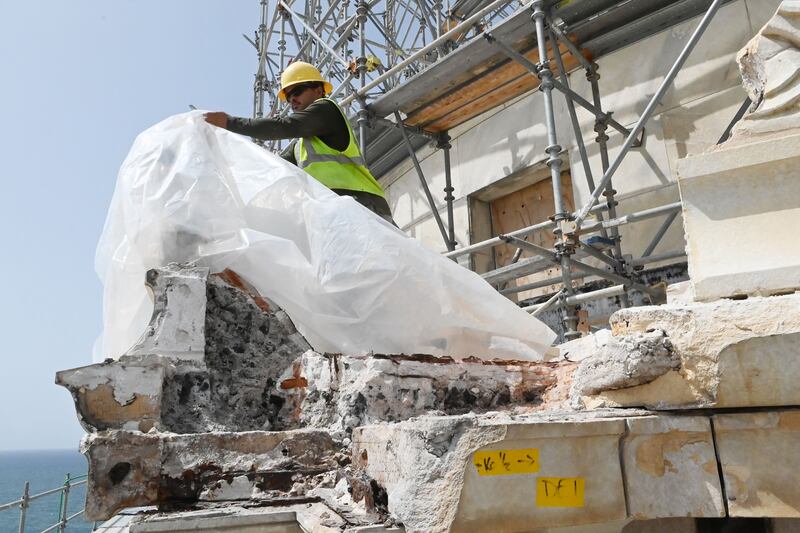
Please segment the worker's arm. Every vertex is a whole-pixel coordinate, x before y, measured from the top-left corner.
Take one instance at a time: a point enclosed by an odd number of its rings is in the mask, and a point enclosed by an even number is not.
[[[287,117],[254,119],[250,118],[227,116],[225,125],[206,119],[211,123],[225,128],[233,132],[263,140],[271,140],[316,137],[329,137],[340,129],[339,124],[342,120],[340,113],[332,103],[324,101],[317,101],[308,106],[305,110],[295,112]],[[216,113],[210,113],[206,116],[216,117]]]

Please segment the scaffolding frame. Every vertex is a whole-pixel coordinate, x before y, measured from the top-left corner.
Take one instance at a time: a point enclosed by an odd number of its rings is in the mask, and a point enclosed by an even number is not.
[[[503,295],[558,284],[562,286],[543,303],[523,308],[537,316],[547,310],[559,309],[567,340],[580,336],[576,305],[595,299],[619,296],[622,307],[630,305],[630,291],[639,291],[655,301],[663,299],[663,288],[648,287],[639,280],[636,272],[651,263],[686,259],[684,249],[652,255],[682,208],[679,202],[618,216],[613,178],[629,151],[643,144],[644,127],[721,5],[728,0],[709,0],[706,11],[633,128],[619,124],[601,104],[598,65],[587,59],[554,17],[556,3],[552,0],[513,1],[505,0],[415,0],[304,0],[261,0],[261,23],[252,42],[258,53],[259,63],[254,85],[253,116],[281,115],[289,110],[280,108],[277,96],[279,74],[291,60],[300,59],[316,64],[334,84],[334,95],[343,97],[341,103],[355,118],[362,155],[367,156],[367,129],[375,123],[399,132],[447,250],[445,257],[454,259],[508,243],[518,248],[509,264],[481,275]],[[455,51],[470,37],[483,39],[537,78],[543,96],[548,144],[545,151],[553,188],[554,214],[549,220],[457,249],[453,216],[453,188],[450,164],[450,137],[447,131],[431,131],[405,123],[398,109],[393,109],[394,122],[373,112],[371,103],[401,83],[414,83],[413,77]],[[554,90],[564,96],[576,146],[591,196],[584,206],[568,212],[560,179],[563,151],[558,141],[553,99]],[[531,60],[494,34],[491,27],[504,19],[515,5],[530,12],[530,32],[535,35],[538,63]],[[445,222],[416,155],[415,138],[433,145],[443,153]],[[620,226],[660,216],[664,219],[639,259],[624,255],[619,234]],[[601,161],[600,178],[596,184],[577,116],[576,105],[594,115],[594,128]],[[561,47],[579,61],[591,88],[591,100],[571,89]],[[578,293],[575,276],[604,280],[615,285],[587,293]],[[513,280],[558,266],[558,276],[514,287],[506,287]],[[541,247],[524,239],[538,231],[553,231],[556,240],[552,249]],[[624,136],[622,147],[612,161],[608,152],[609,129]],[[722,136],[721,143],[748,105],[746,101]],[[590,257],[603,265],[599,268],[580,261]],[[267,148],[279,151],[281,143],[271,142]],[[278,36],[276,50],[270,50],[272,38]],[[523,250],[534,255],[522,259]],[[594,245],[598,239],[605,247]]]

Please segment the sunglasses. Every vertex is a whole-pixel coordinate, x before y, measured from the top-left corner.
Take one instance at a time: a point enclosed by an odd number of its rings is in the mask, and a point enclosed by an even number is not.
[[[295,86],[294,86],[284,90],[284,94],[287,100],[296,95],[298,95],[316,86],[313,84],[300,84]]]

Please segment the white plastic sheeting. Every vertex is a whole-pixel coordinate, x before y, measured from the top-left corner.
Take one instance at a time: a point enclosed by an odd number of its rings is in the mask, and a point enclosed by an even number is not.
[[[192,262],[217,272],[230,267],[262,293],[282,307],[317,351],[349,353],[424,353],[462,357],[539,359],[555,337],[551,330],[496,292],[477,275],[425,247],[347,197],[338,196],[304,172],[240,136],[206,124],[200,111],[170,117],[139,135],[122,166],[98,250],[96,267],[104,286],[104,327],[102,357],[118,357],[137,341],[148,322],[153,307],[144,284],[146,270],[170,262]]]

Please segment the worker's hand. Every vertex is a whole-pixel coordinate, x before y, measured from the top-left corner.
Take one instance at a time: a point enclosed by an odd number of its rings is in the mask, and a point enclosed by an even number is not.
[[[227,129],[228,115],[224,112],[209,112],[204,114],[204,118],[206,122],[215,126]]]

